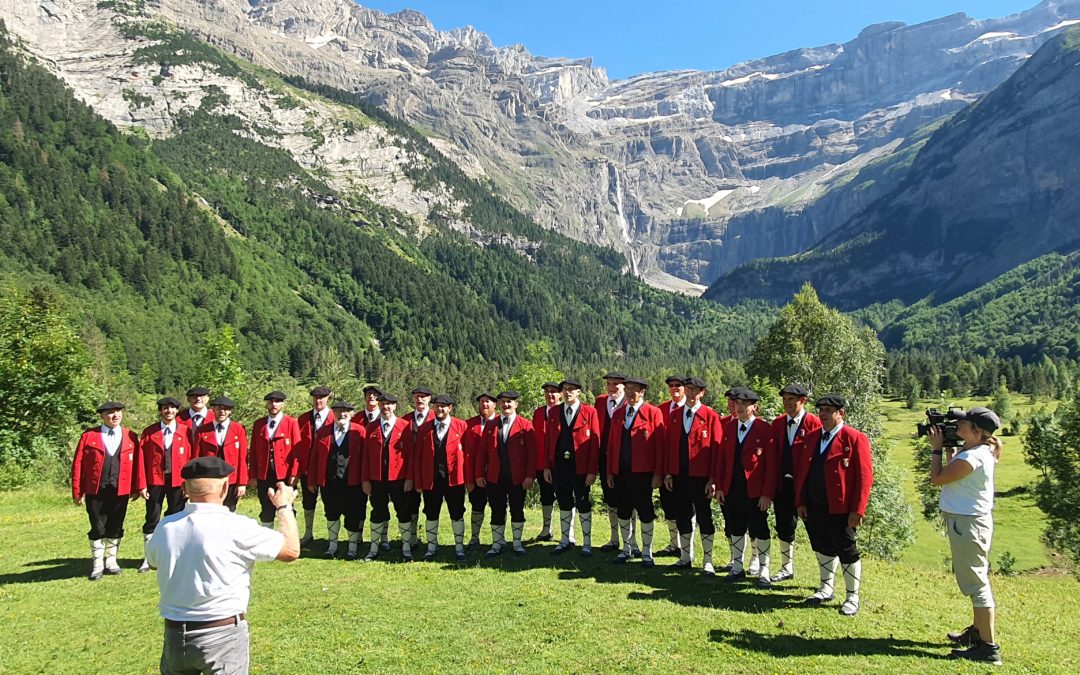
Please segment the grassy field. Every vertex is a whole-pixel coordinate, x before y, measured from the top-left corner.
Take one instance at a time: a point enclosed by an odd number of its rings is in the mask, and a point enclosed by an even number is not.
[[[805,543],[798,548],[797,580],[768,592],[669,570],[663,557],[655,569],[611,565],[607,555],[550,557],[551,544],[532,544],[526,557],[505,556],[490,562],[475,552],[465,566],[452,563],[452,547],[444,545],[439,562],[402,564],[396,551],[375,564],[320,559],[325,543],[317,541],[296,564],[269,563],[257,567],[251,610],[253,672],[292,673],[481,671],[486,672],[904,672],[935,673],[982,672],[983,668],[946,660],[945,630],[966,626],[971,612],[944,565],[946,542],[928,525],[919,529],[919,540],[900,563],[865,562],[862,612],[852,620],[839,616],[833,607],[814,610],[800,604],[816,585],[816,566]],[[134,573],[141,556],[141,505],[129,512],[130,535],[121,547],[122,576],[91,583],[84,579],[88,569],[85,514],[59,490],[0,493],[0,523],[7,546],[0,550],[0,673],[155,673],[161,636],[154,576]],[[1080,584],[1053,569],[994,579],[1004,657],[1011,671],[1078,672]],[[1008,439],[1000,473],[995,547],[1015,554],[1018,569],[1043,568],[1051,563],[1039,540],[1039,513],[1016,488],[1031,477],[1017,440]],[[890,403],[888,428],[901,454],[917,414]],[[539,531],[539,513],[530,511],[527,537]],[[598,519],[597,544],[606,539],[606,518]],[[242,512],[254,513],[255,501],[242,501]]]

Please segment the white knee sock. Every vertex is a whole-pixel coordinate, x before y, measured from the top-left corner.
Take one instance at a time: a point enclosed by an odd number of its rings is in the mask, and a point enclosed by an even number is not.
[[[758,574],[760,578],[768,580],[771,576],[769,571],[770,565],[771,539],[756,539],[756,547],[758,554],[759,569]]]
[[[692,534],[681,534],[680,532],[679,537],[680,562],[688,564],[692,562],[691,553],[691,546]]]
[[[832,598],[834,591],[834,580],[838,562],[838,558],[828,556],[815,552],[816,557],[819,565],[820,585],[818,590],[812,597],[820,599]]]
[[[327,520],[328,544],[327,554],[332,555],[337,552],[340,527],[341,523],[340,520],[331,521]]]
[[[479,538],[484,520],[484,512],[482,511],[473,510],[471,513],[471,542],[479,543]]]
[[[402,541],[402,551],[403,555],[411,555],[411,539],[412,521],[407,521],[405,522],[399,522],[399,530]]]
[[[525,522],[513,522],[511,523],[513,539],[513,547],[518,550],[523,549],[522,543],[522,539]]]
[[[542,512],[543,522],[541,535],[551,535],[551,526],[553,509],[553,505],[542,505]]]
[[[451,521],[453,534],[454,534],[455,548],[457,552],[462,552],[464,549],[464,536],[465,526],[464,519],[460,519]]]
[[[611,534],[609,542],[618,545],[620,540],[620,522],[617,516],[617,512],[613,509],[609,509],[608,513],[610,529],[611,529]]]
[[[428,551],[433,552],[437,551],[438,542],[439,520],[427,520],[425,524],[427,549]]]
[[[581,526],[583,542],[583,548],[587,548],[591,550],[591,531],[592,513],[591,511],[587,513],[578,513]]]
[[[730,538],[731,556],[732,554],[731,567],[732,573],[737,573],[745,571],[743,562],[746,540],[746,535],[738,535]]]
[[[560,510],[560,521],[561,533],[560,546],[568,546],[570,542],[570,535],[573,529],[573,510]]]
[[[619,519],[618,521],[619,525],[619,529],[622,535],[623,545],[623,553],[628,557],[632,554],[631,545],[631,519]]]
[[[361,535],[361,531],[354,531],[346,530],[348,537],[348,547],[347,554],[351,557],[355,557],[360,543]]]
[[[309,510],[305,509],[304,514],[305,528],[303,536],[301,538],[306,542],[311,540],[313,535],[312,533],[316,512],[314,509]]]
[[[780,541],[780,548],[782,563],[781,572],[789,575],[793,575],[794,546],[794,542],[790,542]]]

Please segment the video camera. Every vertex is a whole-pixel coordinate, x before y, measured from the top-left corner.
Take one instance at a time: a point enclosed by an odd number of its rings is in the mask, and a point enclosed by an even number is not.
[[[963,407],[950,407],[944,414],[934,407],[926,410],[927,422],[917,424],[917,437],[926,436],[931,428],[939,427],[942,433],[944,447],[958,447],[964,443],[957,435],[957,412],[963,412]]]

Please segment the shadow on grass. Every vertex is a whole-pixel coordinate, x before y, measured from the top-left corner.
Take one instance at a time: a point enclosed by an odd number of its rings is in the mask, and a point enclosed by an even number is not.
[[[56,558],[48,560],[34,561],[24,564],[23,568],[30,568],[25,571],[0,575],[0,585],[19,583],[33,583],[85,577],[90,573],[90,558]]]
[[[809,656],[913,656],[925,658],[944,659],[948,657],[941,652],[942,644],[891,638],[843,637],[835,638],[808,637],[801,635],[771,635],[747,629],[738,630],[714,629],[710,631],[710,641],[729,645],[738,649],[776,657]]]

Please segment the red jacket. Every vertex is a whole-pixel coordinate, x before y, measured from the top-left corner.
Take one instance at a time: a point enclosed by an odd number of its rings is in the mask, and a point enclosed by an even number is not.
[[[695,415],[688,437],[689,461],[689,475],[695,477],[712,477],[714,465],[723,437],[722,427],[719,415],[710,407],[702,405]],[[679,407],[668,414],[665,454],[665,474],[675,476],[680,475],[680,447],[684,424],[685,407]]]
[[[812,413],[806,412],[796,432],[791,448],[792,466],[794,466],[794,458],[805,452],[804,447],[807,435],[822,428],[820,418]],[[777,477],[783,479],[782,458],[787,438],[787,414],[781,414],[773,420],[771,425],[775,435],[780,459],[777,464],[777,470],[781,474]]]
[[[575,452],[576,471],[578,475],[598,474],[600,439],[600,425],[597,411],[593,406],[581,403],[573,424],[572,435]],[[556,448],[565,423],[565,405],[558,407],[551,417],[544,437],[545,441],[539,453],[543,469],[554,469]]]
[[[165,486],[164,460],[165,452],[162,427],[158,421],[143,430],[139,441],[140,469],[137,475],[136,489],[141,490],[151,486]],[[188,426],[178,421],[170,451],[171,471],[171,484],[166,487],[176,488],[182,485],[181,469],[191,459],[195,457],[195,451],[190,440],[192,435]]]
[[[411,419],[399,417],[390,431],[389,442],[389,454],[388,481],[410,479],[412,443]],[[363,460],[361,464],[361,481],[382,481],[382,457],[383,439],[381,426],[382,417],[367,425]]]
[[[433,488],[435,480],[435,422],[429,424],[425,423],[418,432],[412,455],[412,479],[417,490],[429,490]],[[450,417],[446,438],[446,452],[448,483],[450,487],[462,485],[466,482],[465,463],[465,439],[469,429],[466,422],[457,418]]]
[[[249,480],[248,465],[248,442],[245,428],[230,418],[223,443],[221,457],[236,469],[229,477],[229,485],[247,486]],[[214,423],[203,424],[197,431],[198,445],[196,449],[197,456],[219,456],[219,451]]]
[[[537,452],[535,432],[531,423],[520,415],[516,415],[508,434],[506,445],[511,465],[511,481],[513,485],[522,485],[527,477],[535,477],[537,463],[536,456]],[[499,425],[500,418],[497,417],[494,430],[484,435],[486,450],[486,461],[479,461],[474,468],[476,472],[476,478],[484,477],[491,484],[497,483],[500,476],[501,464],[499,456],[499,441],[502,430]]]
[[[75,451],[72,468],[72,494],[74,499],[80,499],[87,495],[94,495],[98,493],[106,452],[100,425],[83,431]],[[121,443],[117,453],[120,459],[117,487],[118,496],[129,495],[137,482],[139,471],[136,466],[136,458],[139,442],[135,432],[118,426],[118,431],[121,435]]]
[[[321,441],[315,445],[310,456],[308,465],[307,486],[324,486],[326,482],[327,465],[334,440],[334,424],[325,423],[320,429],[319,436],[325,431],[329,436],[329,440],[324,446]],[[366,429],[359,424],[350,421],[347,439],[349,446],[349,457],[347,481],[347,485],[359,485],[361,481],[361,472],[365,448]]]
[[[763,497],[774,498],[778,477],[779,450],[773,430],[769,423],[756,417],[748,430],[743,445],[741,456],[741,464],[746,480],[747,495],[751,500]],[[722,426],[722,440],[714,467],[713,474],[717,491],[726,494],[730,491],[733,477],[732,471],[735,464],[735,455],[740,423],[737,417],[731,417]]]
[[[603,394],[596,398],[593,405],[597,412],[599,423],[602,435],[610,423],[610,419],[608,413],[608,406],[609,394]],[[625,396],[620,403],[620,407],[625,404]],[[606,447],[601,449],[606,451]],[[619,410],[616,407],[616,412]]]
[[[487,440],[484,436],[491,433],[497,427],[494,419],[485,426],[481,433],[481,416],[477,415],[466,421],[467,428],[464,439],[464,469],[466,483],[473,484],[478,474],[476,468],[476,464],[486,462]]]
[[[536,439],[537,457],[537,471],[540,472],[545,468],[544,461],[546,444],[545,439],[548,434],[549,425],[555,420],[549,420],[547,413],[547,405],[545,404],[535,409],[532,419],[532,423]],[[561,413],[562,408],[561,405],[556,405],[551,418],[558,417]]]
[[[300,432],[300,441],[298,451],[300,460],[299,475],[307,476],[309,464],[313,461],[313,455],[317,452],[322,454],[324,464],[333,439],[333,423],[337,420],[333,412],[328,407],[325,411],[325,417],[322,425],[317,432],[313,434],[313,410],[307,411],[297,419]]]
[[[188,426],[189,430],[189,440],[192,446],[197,449],[198,445],[198,441],[197,434],[198,430],[192,423],[192,419],[189,406],[180,411],[177,416],[177,420]],[[208,422],[213,422],[217,420],[212,409],[208,407],[203,410],[204,417],[201,420],[199,426]]]
[[[654,404],[643,402],[632,422],[631,431],[632,462],[631,469],[633,473],[649,472],[658,475],[664,474],[665,421],[663,413]],[[607,470],[609,475],[615,475],[619,473],[622,439],[628,405],[622,405],[615,413],[612,419],[608,439]]]
[[[289,481],[299,475],[300,465],[301,439],[298,422],[295,418],[283,414],[271,440],[266,435],[268,421],[266,416],[261,417],[255,421],[252,432],[250,460],[250,470],[257,480],[280,480]],[[268,476],[269,462],[269,453],[273,451],[277,476]]]
[[[825,484],[830,514],[856,513],[865,515],[873,479],[870,443],[866,435],[845,424],[827,447],[825,459]],[[795,506],[805,506],[803,491],[810,470],[813,454],[819,450],[822,428],[807,434],[801,454],[793,456],[795,485]]]

